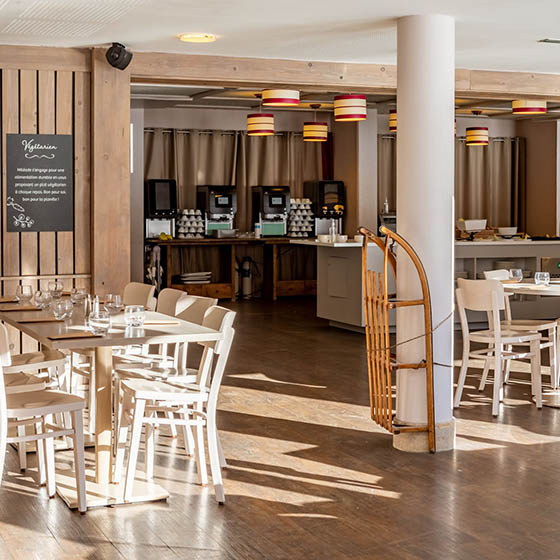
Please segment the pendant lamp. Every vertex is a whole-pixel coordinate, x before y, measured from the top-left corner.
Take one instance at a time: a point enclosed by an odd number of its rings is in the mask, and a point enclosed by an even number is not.
[[[390,110],[389,113],[389,129],[392,133],[397,131],[397,111],[395,110]]]
[[[274,117],[272,113],[254,113],[247,116],[247,128],[249,136],[269,136],[274,135]]]
[[[328,135],[328,122],[316,122],[316,112],[322,105],[318,103],[309,105],[314,111],[314,121],[304,122],[303,133],[303,140],[307,142],[322,142],[327,141]]]
[[[512,113],[515,115],[531,115],[546,114],[547,110],[547,102],[540,100],[512,100]]]
[[[489,140],[487,127],[470,127],[466,129],[466,146],[488,146],[488,140]]]
[[[296,90],[274,89],[262,90],[262,105],[269,107],[290,107],[299,105],[300,92]]]
[[[367,116],[366,99],[366,95],[345,94],[341,95],[335,96],[334,101],[334,111],[335,121],[348,121],[346,122],[366,120]]]

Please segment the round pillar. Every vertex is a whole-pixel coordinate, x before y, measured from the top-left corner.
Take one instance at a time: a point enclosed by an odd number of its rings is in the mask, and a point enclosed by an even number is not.
[[[397,145],[397,230],[416,250],[425,268],[431,293],[433,326],[447,316],[453,308],[454,218],[454,141],[455,35],[453,18],[441,15],[401,17],[398,21],[397,109],[398,118]],[[397,375],[397,402],[396,423],[423,426],[427,421],[425,370],[400,370]],[[434,369],[434,384],[436,443],[438,451],[454,448],[454,421],[452,413],[453,369],[437,365]],[[397,257],[397,299],[417,299],[421,294],[417,275],[407,256],[403,253]],[[407,340],[424,332],[422,307],[400,308],[397,313],[397,342]],[[453,318],[447,320],[433,335],[434,362],[449,365],[453,363]],[[396,434],[393,445],[401,450],[424,451],[428,449],[426,432]],[[397,347],[398,362],[414,363],[424,358],[424,340],[420,339]]]

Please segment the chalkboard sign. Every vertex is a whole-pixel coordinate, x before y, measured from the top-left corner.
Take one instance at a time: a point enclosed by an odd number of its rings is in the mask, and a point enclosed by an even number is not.
[[[73,160],[73,146],[72,135],[32,134],[7,134],[7,189],[6,193],[7,217],[7,232],[72,231],[74,223]]]

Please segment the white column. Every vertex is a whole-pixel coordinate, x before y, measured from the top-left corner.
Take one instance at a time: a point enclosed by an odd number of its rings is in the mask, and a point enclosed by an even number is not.
[[[455,35],[453,18],[441,15],[402,17],[398,21],[397,131],[397,231],[412,244],[424,265],[427,274],[432,300],[432,316],[434,326],[453,309],[454,218],[453,213],[454,172],[454,109]],[[397,375],[397,421],[404,424],[419,425],[426,423],[426,391],[424,370],[402,370]],[[452,410],[453,370],[445,367],[434,366],[436,439],[438,450],[453,448],[454,442],[454,424]],[[399,299],[416,299],[421,293],[417,275],[407,257],[402,252],[398,258],[397,291]],[[397,317],[397,341],[403,341],[424,332],[422,308],[399,309]],[[434,361],[443,364],[453,364],[453,321],[449,320],[434,333]],[[399,362],[412,363],[424,358],[424,340],[420,340],[398,347],[397,356]],[[425,450],[427,441],[426,434],[411,433],[394,437],[395,447],[406,450]]]

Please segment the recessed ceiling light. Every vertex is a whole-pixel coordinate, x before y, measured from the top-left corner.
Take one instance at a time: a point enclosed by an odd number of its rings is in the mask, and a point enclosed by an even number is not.
[[[208,33],[199,33],[190,32],[179,35],[179,39],[184,42],[201,43],[208,43],[216,41],[216,35]]]

